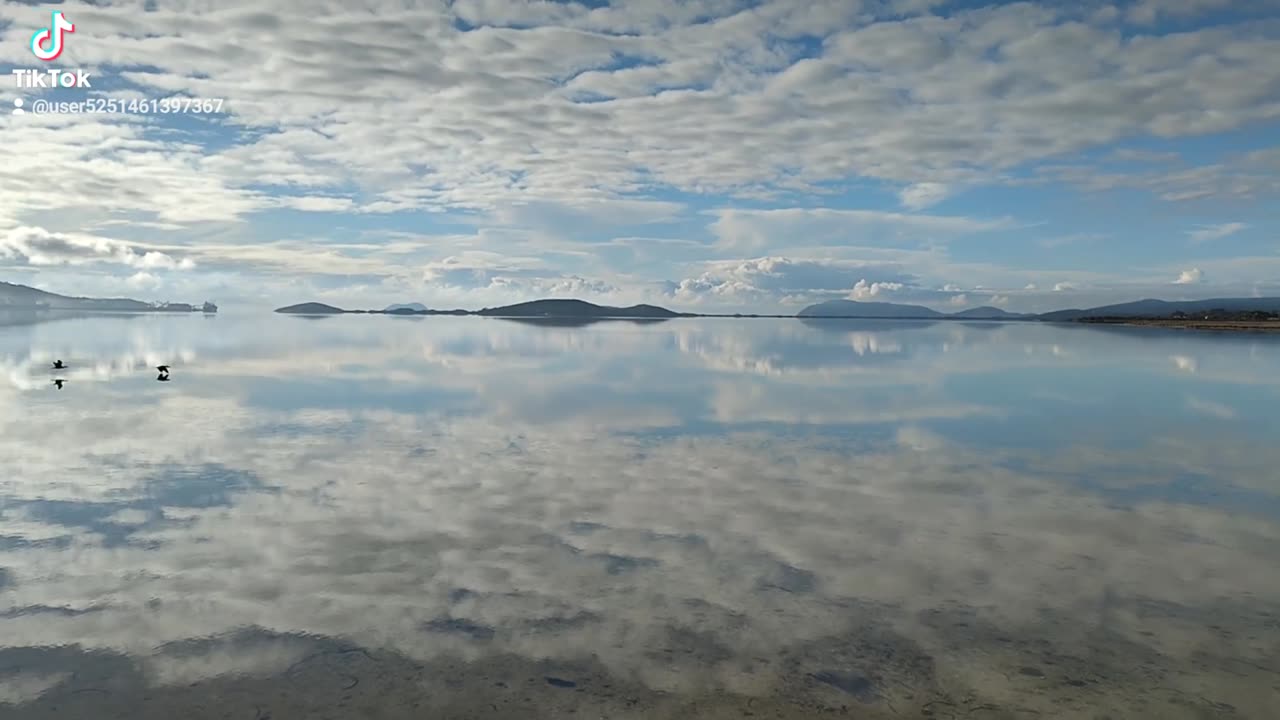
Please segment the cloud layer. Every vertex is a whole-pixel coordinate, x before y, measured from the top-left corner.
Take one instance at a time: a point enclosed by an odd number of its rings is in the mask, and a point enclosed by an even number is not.
[[[657,286],[707,287],[702,303],[724,294],[702,277],[729,263],[778,256],[795,263],[902,261],[923,287],[960,286],[974,299],[994,288],[1017,304],[1038,302],[1017,289],[1079,267],[1052,247],[1032,256],[1008,251],[1045,239],[1098,232],[1068,206],[1098,193],[1139,193],[1149,208],[1192,203],[1196,220],[1158,212],[1165,240],[1145,237],[1130,216],[1111,215],[1119,245],[1135,252],[1183,234],[1198,242],[1258,227],[1258,212],[1279,193],[1273,131],[1280,109],[1270,64],[1280,50],[1274,2],[1234,5],[1222,2],[1022,3],[970,8],[930,2],[760,0],[594,4],[513,2],[305,3],[201,6],[140,1],[64,6],[79,28],[58,62],[95,71],[95,94],[121,99],[178,95],[225,99],[225,113],[209,118],[5,115],[0,121],[6,141],[24,150],[0,168],[0,230],[60,234],[110,233],[126,244],[180,246],[208,258],[187,288],[209,290],[237,281],[254,302],[344,285],[351,296],[382,300],[457,299],[459,289],[430,268],[469,251],[496,253],[506,265],[534,256],[544,264],[537,281],[496,274],[470,296],[484,301],[508,292],[644,297]],[[0,3],[0,70],[31,65],[25,40],[48,17],[35,5]],[[1081,287],[1165,285],[1170,269],[1147,262],[1136,277],[1095,259],[1087,270],[1105,276]],[[752,299],[757,306],[780,306],[789,297],[821,298],[827,287],[810,285]],[[57,288],[87,281],[84,272],[47,266],[36,275]],[[1245,251],[1273,257],[1269,268],[1242,262],[1250,283],[1274,277],[1274,248]],[[284,243],[310,244],[316,259],[268,252]],[[32,258],[10,247],[0,263]],[[1116,147],[1138,139],[1161,148]],[[312,277],[326,258],[333,271]]]

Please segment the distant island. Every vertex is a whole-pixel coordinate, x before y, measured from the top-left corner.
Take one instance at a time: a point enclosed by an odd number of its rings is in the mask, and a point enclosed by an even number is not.
[[[420,303],[396,304],[381,310],[347,310],[323,303],[311,302],[279,308],[274,312],[307,316],[344,314],[429,315],[465,315],[536,321],[543,324],[568,326],[603,320],[659,321],[668,319],[699,317],[770,318],[798,318],[815,321],[846,319],[1025,322],[1049,322],[1095,324],[1136,324],[1221,330],[1280,330],[1280,298],[1221,298],[1195,301],[1167,301],[1151,299],[1087,309],[1068,309],[1039,314],[1012,313],[989,305],[947,314],[920,305],[846,300],[833,300],[809,306],[794,315],[726,314],[681,313],[657,306],[644,304],[622,307],[603,306],[576,299],[545,299],[480,310],[433,310]]]
[[[600,305],[577,299],[544,299],[478,310],[432,309],[418,302],[392,304],[381,310],[348,310],[320,302],[306,302],[275,309],[277,313],[316,317],[343,314],[378,314],[400,316],[452,315],[516,319],[548,325],[579,325],[605,320],[659,321],[676,318],[709,317],[756,318],[799,318],[816,321],[842,319],[985,321],[1006,322],[1019,321],[1172,327],[1209,330],[1280,331],[1280,297],[1222,298],[1188,301],[1143,300],[1084,309],[1073,308],[1037,314],[1009,312],[993,306],[982,306],[947,314],[921,305],[839,299],[810,305],[794,315],[727,313],[682,313],[648,303],[622,307]],[[150,313],[160,312],[217,313],[215,303],[192,304],[165,302],[148,302],[124,298],[95,298],[66,296],[23,285],[0,281],[0,312],[13,318],[48,311]]]
[[[308,302],[276,309],[275,312],[289,314],[316,315],[343,314],[349,312],[340,308],[316,302]]]
[[[687,316],[661,307],[641,304],[628,307],[603,306],[576,299],[545,299],[474,311],[458,310],[432,310],[418,303],[392,305],[382,310],[347,310],[322,303],[310,302],[279,308],[274,312],[286,314],[309,315],[357,314],[413,315],[471,315],[491,317],[533,319],[538,318],[555,319],[666,319]]]
[[[152,303],[122,298],[111,298],[105,299],[65,296],[18,284],[0,282],[0,311],[14,312],[61,311],[65,310],[103,312],[200,312],[213,314],[217,312],[217,306],[211,302],[206,302],[201,305],[168,302]]]
[[[519,318],[540,317],[587,317],[610,318],[670,318],[681,317],[679,313],[657,306],[642,304],[625,307],[616,307],[596,305],[585,301],[572,299],[545,299],[494,308],[483,309],[475,313],[482,316]]]
[[[429,309],[421,303],[408,303],[406,304],[393,304],[384,309],[382,313],[389,314],[425,314],[429,312]]]

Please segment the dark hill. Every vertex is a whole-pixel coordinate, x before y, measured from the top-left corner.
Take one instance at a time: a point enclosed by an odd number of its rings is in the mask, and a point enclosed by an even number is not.
[[[1038,319],[1046,321],[1074,321],[1087,317],[1119,317],[1152,318],[1167,317],[1178,312],[1192,314],[1219,310],[1229,312],[1280,312],[1280,298],[1271,297],[1267,298],[1222,298],[1187,301],[1167,301],[1155,299],[1147,299],[1086,309],[1060,310],[1039,315]]]
[[[59,310],[133,312],[181,311],[188,312],[199,309],[189,304],[173,303],[159,304],[124,298],[94,298],[66,296],[23,285],[0,282],[0,309],[13,310]],[[216,307],[209,303],[210,312],[216,312]]]
[[[960,319],[977,319],[1010,320],[1024,319],[1030,317],[1026,314],[1014,313],[1009,312],[1002,309],[990,306],[982,306],[965,310],[950,314],[949,317]]]
[[[661,307],[643,304],[626,307],[603,306],[576,299],[544,299],[495,308],[487,308],[480,310],[475,314],[494,317],[548,317],[571,318],[675,318],[680,314]]]
[[[313,302],[308,302],[276,309],[275,312],[289,314],[315,315],[334,314],[341,314],[348,311],[321,303]]]
[[[0,306],[12,308],[42,308],[58,310],[104,310],[127,311],[148,311],[154,309],[152,304],[136,300],[120,298],[99,299],[65,296],[22,285],[0,282]]]
[[[864,302],[848,300],[833,300],[806,307],[797,313],[797,317],[860,318],[927,319],[946,318],[944,314],[922,306],[880,302]]]

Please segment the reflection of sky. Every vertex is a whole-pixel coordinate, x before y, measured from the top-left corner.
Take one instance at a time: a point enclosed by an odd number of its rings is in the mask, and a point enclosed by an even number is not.
[[[0,518],[0,647],[71,645],[130,654],[142,662],[151,683],[188,683],[228,671],[275,673],[307,649],[290,637],[338,637],[425,661],[442,656],[568,658],[591,652],[611,672],[657,690],[759,692],[785,684],[793,662],[833,687],[866,688],[820,648],[867,620],[862,607],[934,657],[941,680],[998,701],[1020,693],[1032,647],[986,647],[987,638],[940,635],[938,613],[967,613],[1008,633],[1037,634],[1066,652],[1125,654],[1100,639],[1153,653],[1161,667],[1212,695],[1219,656],[1275,664],[1275,643],[1244,646],[1150,611],[1153,602],[1246,636],[1260,632],[1257,613],[1279,611],[1276,449],[1270,441],[1280,378],[1273,339],[1125,333],[1019,324],[674,321],[565,328],[466,318],[404,323],[391,318],[226,318],[77,319],[0,330],[0,363],[11,382],[0,386]],[[158,647],[250,629],[284,639],[197,651],[202,662],[171,663]],[[0,696],[35,697],[64,681],[61,668],[0,681]],[[47,384],[51,356],[96,371],[59,392]],[[695,632],[706,646],[686,658],[652,659],[674,634]],[[150,366],[174,364],[174,381],[158,385]],[[1127,692],[1164,692],[1135,679]],[[1099,630],[1092,641],[1074,637],[1079,626]],[[895,681],[922,691],[919,678]]]

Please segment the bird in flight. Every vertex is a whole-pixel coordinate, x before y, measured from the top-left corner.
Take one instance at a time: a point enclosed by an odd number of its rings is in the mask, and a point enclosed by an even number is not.
[[[170,379],[169,374],[162,372],[158,375],[157,380],[163,382],[169,381]]]
[[[53,380],[53,384],[60,390],[63,388],[65,380],[60,379]]]
[[[162,373],[168,374],[170,369],[168,365],[159,365],[156,369]]]
[[[66,369],[66,367],[62,360],[59,359],[54,361],[53,365],[53,369]]]

